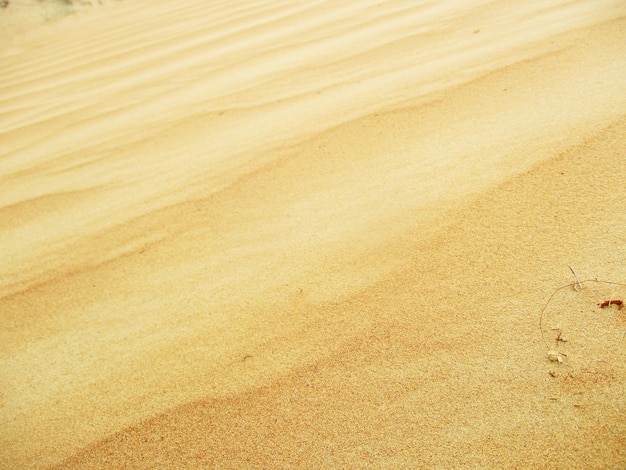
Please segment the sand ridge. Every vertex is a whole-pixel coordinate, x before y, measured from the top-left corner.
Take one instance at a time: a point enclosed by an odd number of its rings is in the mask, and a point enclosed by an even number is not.
[[[609,182],[623,180],[623,123],[626,85],[623,72],[624,6],[619,2],[517,2],[445,2],[408,5],[402,2],[270,3],[244,1],[225,4],[146,2],[136,0],[82,14],[16,38],[2,56],[0,169],[2,358],[2,464],[11,468],[43,468],[67,459],[62,467],[118,466],[173,467],[239,462],[242,466],[342,466],[447,465],[460,461],[475,466],[547,462],[545,435],[554,466],[575,466],[567,459],[593,449],[592,462],[614,466],[623,461],[619,437],[625,423],[612,412],[623,410],[623,349],[614,333],[620,317],[603,326],[609,343],[583,342],[599,363],[578,365],[574,377],[591,376],[584,402],[553,390],[571,376],[550,377],[534,313],[557,280],[568,282],[567,265],[586,266],[590,275],[623,280],[623,189]],[[573,442],[602,432],[603,442],[560,451],[560,432]],[[579,434],[554,420],[552,404],[578,423]],[[593,403],[595,418],[582,422],[580,404]],[[525,432],[534,436],[525,452],[514,445]],[[504,436],[498,448],[487,445],[495,435]],[[612,295],[593,287],[587,297]],[[509,384],[504,375],[528,378]],[[500,338],[520,338],[511,346]]]
[[[18,74],[15,82],[5,79],[7,107],[11,106],[11,90],[16,89],[22,104],[6,117],[8,123],[21,118],[5,130],[11,133],[2,168],[6,176],[20,176],[17,186],[11,184],[12,178],[3,179],[3,206],[37,198],[43,202],[56,192],[86,191],[106,187],[105,194],[97,196],[108,209],[105,223],[98,219],[100,212],[77,207],[83,217],[68,216],[66,223],[74,224],[75,233],[102,230],[104,224],[112,225],[183,199],[184,195],[173,196],[172,192],[197,184],[208,184],[216,191],[228,185],[242,173],[248,172],[245,164],[264,165],[260,152],[271,160],[275,146],[293,141],[303,129],[310,133],[367,112],[372,93],[377,93],[376,106],[384,110],[388,99],[407,100],[471,77],[466,70],[479,74],[485,63],[492,67],[523,58],[523,52],[516,58],[507,42],[501,46],[507,53],[497,55],[492,43],[502,37],[491,37],[482,41],[489,45],[488,51],[452,39],[436,41],[435,47],[400,47],[392,57],[404,65],[399,74],[388,73],[395,60],[378,60],[377,55],[361,56],[361,68],[371,85],[363,86],[356,76],[345,86],[325,94],[323,80],[331,80],[336,87],[336,78],[319,65],[315,56],[303,55],[316,65],[309,79],[316,80],[318,90],[282,104],[283,96],[272,97],[266,105],[246,110],[231,109],[232,103],[210,104],[220,95],[220,86],[235,87],[223,94],[241,99],[242,91],[234,79],[238,73],[227,66],[222,80],[214,70],[204,68],[213,58],[204,55],[215,50],[214,41],[203,42],[199,52],[192,48],[193,67],[181,68],[171,61],[172,53],[162,45],[167,39],[142,16],[142,30],[130,36],[122,34],[108,47],[124,51],[138,49],[141,55],[153,59],[140,61],[133,55],[114,55],[104,49],[99,60],[92,51],[102,49],[101,35],[94,33],[94,39],[78,42],[71,38],[71,26],[80,30],[81,24],[67,26],[68,34],[61,38],[65,46],[50,44],[44,50],[35,49],[38,59],[49,56],[52,48],[78,50],[70,61],[59,61],[53,53],[59,72],[47,64],[42,78],[33,84],[34,90]],[[253,27],[244,23],[245,28],[231,41],[238,46],[233,54],[238,57],[243,47],[253,64],[243,61],[240,70],[246,80],[259,80],[248,72],[259,59],[246,49],[251,38],[257,38]],[[61,117],[51,111],[49,120],[41,113],[34,119],[28,108],[39,109],[49,100],[63,103]],[[411,57],[412,65],[419,75],[415,76],[402,53],[407,50],[427,51],[431,58]],[[27,257],[23,262],[32,267],[40,253],[17,249],[12,254]],[[447,57],[456,47],[460,51],[447,60],[458,67],[442,72],[438,54]],[[620,102],[619,87],[609,96],[609,86],[589,91],[605,93],[604,101]],[[109,23],[116,19],[88,24],[106,31],[109,39],[116,32]],[[23,173],[23,167],[41,157],[37,172]],[[270,8],[269,19],[255,17],[253,25],[269,23],[276,13]],[[271,95],[262,82],[257,88],[266,99]],[[121,64],[111,70],[105,66],[114,57]],[[123,24],[133,21],[133,15],[122,11]],[[483,34],[465,30],[467,41]],[[353,19],[345,28],[349,32],[361,23]],[[589,106],[591,111],[606,110],[608,105]],[[198,34],[188,27],[182,39]],[[171,75],[180,84],[171,92]],[[64,77],[61,87],[50,76]],[[526,32],[519,41],[526,47],[528,39]],[[142,173],[132,172],[137,164],[142,164]],[[328,47],[334,59],[336,51],[332,42]],[[135,43],[146,34],[143,48]],[[292,66],[288,56],[281,67]],[[511,33],[500,25],[500,35]],[[241,138],[241,125],[246,129],[246,138]],[[21,234],[13,239],[26,240],[28,235]],[[430,38],[417,37],[430,46]],[[150,155],[150,159],[138,159],[136,155]],[[492,18],[488,9],[481,19]],[[19,65],[24,63],[24,54],[19,54]],[[80,100],[80,108],[75,110],[74,100]],[[389,47],[382,47],[381,54],[387,55]],[[472,51],[468,68],[467,49]],[[218,54],[219,63],[229,62]],[[170,164],[173,159],[179,163],[174,169]],[[384,93],[397,95],[395,99],[386,97]],[[597,99],[595,93],[581,95]],[[73,152],[65,152],[69,141]],[[182,42],[179,34],[170,39]],[[252,100],[243,93],[246,104]],[[459,77],[457,68],[467,75]],[[23,279],[26,285],[36,281]],[[441,33],[434,37],[449,38]],[[423,15],[417,7],[415,15]],[[190,75],[201,79],[185,79]]]

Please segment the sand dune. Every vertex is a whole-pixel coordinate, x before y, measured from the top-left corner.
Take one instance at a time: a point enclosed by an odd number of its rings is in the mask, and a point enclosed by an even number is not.
[[[384,2],[365,1],[305,2],[239,0],[227,2],[130,0],[95,5],[44,25],[36,9],[5,8],[0,17],[10,27],[0,49],[0,462],[1,468],[363,468],[467,467],[620,468],[626,463],[625,314],[615,306],[600,310],[598,302],[626,297],[624,285],[587,282],[581,292],[564,288],[549,304],[539,329],[539,313],[555,288],[573,281],[570,265],[584,278],[626,283],[626,143],[626,4],[607,0]],[[559,349],[563,364],[546,359],[551,348]],[[570,341],[554,343],[557,325]]]

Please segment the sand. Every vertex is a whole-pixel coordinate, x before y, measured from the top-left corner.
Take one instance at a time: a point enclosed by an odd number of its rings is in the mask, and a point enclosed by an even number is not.
[[[85,468],[620,468],[626,467],[626,309],[598,307],[605,300],[626,299],[626,3],[598,0],[379,2],[140,0],[97,4],[43,21],[37,2],[14,2],[0,12],[0,355],[0,467],[4,469]],[[571,266],[585,283],[576,291]],[[547,359],[553,349],[562,362]]]

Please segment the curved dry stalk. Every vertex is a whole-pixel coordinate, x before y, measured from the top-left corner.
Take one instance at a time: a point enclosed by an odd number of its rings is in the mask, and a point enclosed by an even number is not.
[[[626,284],[610,281],[606,281],[595,279],[588,279],[580,281],[574,270],[570,267],[576,278],[576,280],[572,283],[567,284],[555,289],[544,305],[540,312],[539,327],[545,344],[548,350],[551,349],[545,337],[543,326],[543,319],[545,311],[556,293],[568,287],[573,287],[576,292],[581,291],[585,283],[593,282],[606,284],[615,285],[626,287]]]

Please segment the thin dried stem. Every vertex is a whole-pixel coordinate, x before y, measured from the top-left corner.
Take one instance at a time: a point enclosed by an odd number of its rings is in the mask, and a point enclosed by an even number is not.
[[[571,270],[575,277],[574,289],[577,291],[583,290],[582,289],[582,284],[579,279],[577,274],[573,268],[573,267],[569,266],[570,270]]]
[[[565,288],[572,287],[578,292],[582,289],[584,284],[590,282],[600,283],[614,285],[622,286],[626,287],[626,284],[622,283],[615,282],[609,281],[604,281],[596,279],[588,279],[580,281],[577,276],[573,269],[570,267],[576,278],[575,282],[564,285],[555,289],[543,307],[540,314],[539,325],[542,337],[547,348],[547,349],[551,349],[545,337],[543,326],[543,319],[545,311],[553,298],[556,294],[558,292]]]

